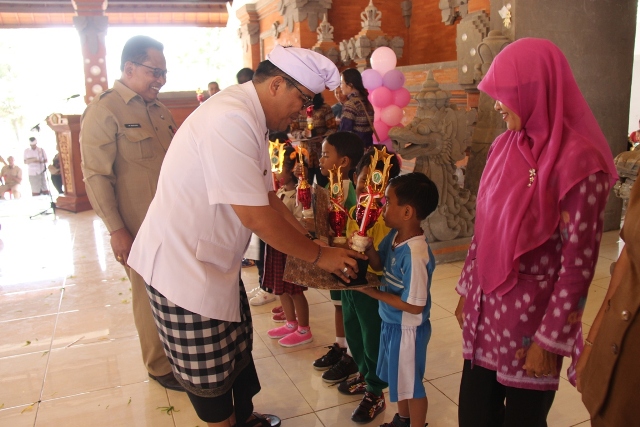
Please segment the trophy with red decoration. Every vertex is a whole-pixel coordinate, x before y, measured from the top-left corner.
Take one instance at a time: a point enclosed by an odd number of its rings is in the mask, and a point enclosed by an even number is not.
[[[201,104],[204,102],[205,98],[203,92],[204,91],[199,88],[196,90],[197,98],[198,102]]]
[[[380,151],[376,147],[372,156],[368,174],[366,178],[365,187],[365,191],[360,197],[355,213],[356,221],[359,226],[359,231],[352,236],[351,248],[356,251],[360,252],[364,252],[369,240],[365,232],[374,225],[382,211],[381,199],[384,197],[384,193],[389,177],[390,162],[393,154],[388,154],[384,146]],[[377,166],[382,161],[382,169],[378,169]]]
[[[345,199],[343,185],[341,168],[337,166],[329,171],[329,187],[330,197],[329,220],[330,227],[334,233],[333,242],[336,244],[345,244],[347,240],[345,234],[347,218],[347,213],[344,204]]]
[[[308,151],[301,147],[297,146],[291,156],[292,160],[296,156],[298,157],[298,161],[301,166],[300,169],[301,172],[298,178],[298,182],[296,196],[296,201],[297,205],[302,205],[303,210],[302,212],[303,218],[313,218],[311,187],[306,178],[304,164],[304,157],[308,155]]]
[[[280,143],[278,139],[275,141],[269,141],[269,154],[271,166],[271,170],[273,179],[274,187],[274,191],[277,191],[280,186],[276,175],[282,172],[284,160],[285,150],[286,143]]]

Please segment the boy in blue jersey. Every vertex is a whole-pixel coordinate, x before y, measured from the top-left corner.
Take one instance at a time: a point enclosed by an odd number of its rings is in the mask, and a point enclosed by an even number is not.
[[[365,253],[369,259],[370,267],[384,272],[381,289],[365,288],[360,290],[379,301],[379,312],[382,322],[378,363],[376,372],[379,378],[389,384],[389,401],[398,402],[398,412],[391,423],[385,423],[380,427],[421,427],[425,425],[428,402],[422,380],[424,375],[426,363],[426,349],[431,333],[429,317],[431,304],[430,287],[435,261],[420,225],[423,220],[436,209],[438,202],[438,192],[434,183],[422,173],[412,173],[391,179],[385,193],[386,203],[382,214],[386,225],[393,230],[381,241],[377,252],[370,243]]]

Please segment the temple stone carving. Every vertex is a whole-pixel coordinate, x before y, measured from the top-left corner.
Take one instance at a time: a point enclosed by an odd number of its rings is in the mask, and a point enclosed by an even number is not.
[[[464,17],[456,27],[457,35],[456,39],[458,68],[458,81],[465,89],[471,87],[475,89],[481,77],[479,70],[482,62],[477,50],[478,46],[489,33],[490,22],[489,17],[483,10],[479,12],[475,12]]]
[[[332,0],[280,0],[278,4],[278,10],[284,19],[284,24],[288,29],[290,33],[293,33],[295,23],[307,19],[310,31],[316,31],[320,18],[325,15],[332,5]]]
[[[473,132],[469,158],[465,176],[465,187],[473,194],[477,194],[481,176],[486,164],[488,149],[497,136],[506,130],[506,126],[500,114],[494,110],[494,100],[484,93],[480,92],[478,108],[478,120]],[[494,30],[476,47],[481,63],[476,68],[476,74],[481,76],[477,78],[476,85],[486,73],[495,57],[510,41],[498,30]]]
[[[352,38],[343,40],[339,43],[340,57],[344,65],[348,65],[354,60],[361,71],[369,67],[368,61],[372,53],[377,47],[386,46],[392,49],[398,58],[403,56],[404,39],[398,36],[394,37],[388,36],[381,30],[382,14],[375,6],[372,0],[360,15],[362,30]]]
[[[460,110],[450,103],[451,93],[441,90],[430,71],[421,91],[415,97],[419,104],[415,117],[409,125],[403,128],[394,126],[389,132],[389,136],[393,141],[393,146],[396,152],[406,159],[415,159],[415,172],[423,173],[433,180],[438,189],[440,197],[438,207],[423,223],[422,227],[430,242],[451,240],[472,236],[474,229],[475,207],[475,196],[459,186],[455,175],[456,167],[455,163],[465,157],[465,152],[471,141],[472,126],[476,118],[475,110],[468,111]]]
[[[333,35],[334,28],[328,21],[326,13],[316,31],[318,35],[317,43],[310,49],[325,56],[331,60],[334,64],[338,64],[341,59],[338,45],[334,42]]]
[[[402,15],[405,21],[405,25],[408,29],[410,27],[410,23],[412,14],[412,0],[403,0],[400,5],[402,11]]]
[[[619,177],[613,189],[615,195],[623,200],[623,206],[626,208],[630,195],[631,188],[636,182],[640,168],[640,151],[624,151],[615,157],[614,161]]]
[[[439,5],[441,12],[442,18],[442,22],[448,25],[453,25],[455,21],[458,17],[466,17],[468,10],[468,0],[440,0]]]

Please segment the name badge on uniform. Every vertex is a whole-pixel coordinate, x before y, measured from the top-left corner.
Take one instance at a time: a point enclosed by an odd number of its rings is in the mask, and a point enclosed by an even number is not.
[[[125,128],[141,128],[141,125],[137,123],[132,123],[134,124],[124,124]]]

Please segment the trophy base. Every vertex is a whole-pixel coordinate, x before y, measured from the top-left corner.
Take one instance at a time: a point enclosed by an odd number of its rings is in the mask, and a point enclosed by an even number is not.
[[[303,209],[302,214],[303,218],[310,219],[314,218],[314,213],[313,209]]]
[[[357,277],[354,279],[352,278],[350,282],[346,282],[340,277],[333,273],[330,273],[343,284],[348,287],[351,286],[356,286],[361,285],[368,284],[368,280],[366,278],[369,262],[368,260],[357,259],[358,269]]]
[[[347,238],[343,236],[339,236],[341,237],[333,237],[333,242],[334,244],[343,245],[347,243]]]

